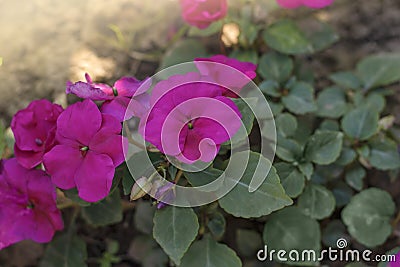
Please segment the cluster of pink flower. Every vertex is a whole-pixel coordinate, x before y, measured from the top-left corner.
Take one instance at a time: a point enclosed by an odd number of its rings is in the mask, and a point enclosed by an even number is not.
[[[213,160],[217,153],[221,144],[229,139],[240,127],[240,112],[230,97],[236,97],[244,85],[256,76],[256,65],[218,55],[213,57],[196,59],[195,64],[200,72],[172,76],[168,79],[157,83],[150,94],[147,92],[151,85],[151,79],[139,81],[132,77],[123,77],[116,82],[113,87],[103,84],[93,83],[89,75],[86,75],[86,82],[67,83],[66,92],[85,99],[65,109],[46,100],[33,101],[28,107],[16,113],[11,125],[15,138],[15,158],[0,161],[0,249],[24,239],[29,239],[39,242],[47,242],[52,239],[54,232],[63,228],[61,214],[56,205],[56,187],[65,190],[76,188],[81,199],[90,202],[96,202],[107,196],[110,191],[116,167],[124,161],[124,147],[128,142],[121,134],[122,122],[135,116],[141,119],[140,128],[145,140],[150,142],[165,154],[171,155],[184,162],[190,163],[199,160],[208,162]],[[186,106],[181,104],[200,98],[224,104],[231,112],[225,114],[221,120],[229,121],[224,127],[210,119],[210,115],[221,113],[216,109],[197,100]],[[244,77],[232,78],[228,71],[236,69],[242,72]],[[168,125],[167,120],[186,122],[184,128],[175,123]],[[178,145],[171,141],[174,134],[178,136]],[[202,140],[209,140],[214,146],[202,143]],[[94,101],[102,101],[100,109]],[[213,67],[209,62],[215,62],[218,67]],[[232,91],[218,84],[233,88]],[[222,64],[229,68],[217,68]],[[42,169],[38,169],[39,164],[43,164]],[[167,135],[162,135],[163,130]]]
[[[182,11],[182,16],[185,21],[189,24],[197,27],[201,29],[205,29],[213,22],[221,19],[225,17],[227,13],[228,8],[227,4],[227,0],[180,0],[181,7]],[[335,0],[277,0],[277,2],[281,7],[286,8],[297,8],[301,6],[306,6],[310,8],[317,8],[315,9],[323,8],[332,4]]]

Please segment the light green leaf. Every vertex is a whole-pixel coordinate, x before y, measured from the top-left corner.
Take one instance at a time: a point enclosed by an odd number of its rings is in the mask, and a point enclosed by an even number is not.
[[[340,155],[342,147],[343,139],[343,135],[341,132],[329,131],[317,131],[310,139],[306,145],[305,154],[307,159],[317,164],[323,165],[327,165],[334,162]]]
[[[371,165],[376,168],[382,170],[390,170],[400,168],[400,158],[397,146],[395,142],[388,138],[374,138],[370,143],[370,154],[368,159]]]
[[[64,234],[55,238],[47,247],[43,258],[40,263],[40,267],[51,267],[63,265],[61,266],[65,267],[85,267],[87,266],[86,262],[87,258],[86,243],[81,239],[77,236],[75,236],[68,234]]]
[[[280,52],[286,54],[294,54],[311,53],[313,48],[312,45],[300,28],[291,20],[284,19],[286,20],[281,20],[271,25],[265,30],[263,34],[263,38],[267,45]]]
[[[378,129],[378,125],[379,115],[376,111],[366,106],[361,106],[351,111],[344,116],[341,124],[344,131],[348,136],[354,139],[362,140],[366,140],[372,136],[376,133]]]
[[[95,226],[103,226],[117,223],[123,220],[123,216],[120,195],[118,190],[114,190],[114,192],[103,200],[97,203],[91,205],[87,207],[82,207],[82,216],[86,221],[88,223]]]
[[[366,171],[365,170],[360,164],[356,164],[346,171],[345,179],[347,184],[353,188],[358,191],[361,191],[363,187],[363,180],[366,175]]]
[[[178,265],[179,265],[183,256],[197,236],[199,228],[198,218],[193,209],[168,206],[166,208],[156,211],[154,218],[154,222],[153,235],[155,239],[160,245],[169,257]]]
[[[317,114],[318,116],[330,118],[338,118],[342,116],[346,112],[347,108],[346,97],[345,93],[342,89],[335,87],[330,87],[325,89],[318,95],[317,102],[318,109]]]
[[[286,81],[290,76],[293,70],[293,62],[291,58],[285,55],[280,54],[275,52],[270,52],[265,54],[260,58],[260,62],[258,66],[258,71],[262,77],[266,80],[273,80],[282,83]]]
[[[356,68],[359,75],[364,84],[364,87],[367,89],[391,84],[400,80],[400,53],[386,53],[388,54],[373,55],[363,59],[358,63]]]
[[[271,162],[258,153],[251,152],[248,164],[241,179],[231,191],[219,200],[220,206],[227,212],[237,217],[242,217],[246,218],[255,217],[259,217],[270,214],[272,212],[280,209],[293,203],[289,196],[286,195],[279,178],[274,167],[271,168],[264,181],[258,189],[253,192],[249,192],[249,186],[255,172],[257,165],[261,164],[265,166],[271,165]],[[241,173],[241,170],[236,170],[235,168],[241,168],[241,166],[233,166],[232,173]],[[239,158],[243,154],[247,154],[240,152],[235,155]],[[227,173],[225,178],[230,182],[229,173]]]
[[[210,236],[206,236],[202,240],[194,242],[193,244],[183,258],[180,267],[242,267],[241,261],[234,251],[227,246],[216,242]]]
[[[384,97],[380,94],[376,93],[370,93],[365,99],[365,105],[366,105],[377,112],[380,113],[382,112],[386,105],[386,101]]]
[[[335,199],[333,193],[324,187],[319,185],[309,184],[305,189],[305,191],[300,196],[298,200],[298,206],[304,213],[304,214],[308,215],[312,218],[320,220],[330,216],[335,208]]]
[[[308,180],[310,180],[312,175],[314,171],[314,165],[312,163],[308,162],[303,162],[298,165],[298,167],[301,172],[307,179]]]
[[[395,211],[395,205],[391,197],[387,192],[377,188],[369,188],[354,196],[346,207],[342,210],[342,219],[352,237],[362,244],[368,247],[375,247],[384,243],[391,233],[392,231],[390,220]]]
[[[279,250],[283,250],[288,252],[292,250],[302,251],[306,250],[308,251],[313,250],[318,257],[321,248],[320,241],[321,238],[320,227],[317,221],[305,215],[296,207],[288,207],[271,215],[264,228],[263,239],[268,248],[269,252],[273,249],[277,251]],[[295,262],[289,261],[284,263],[286,264],[308,266],[316,265],[316,261],[308,262]]]
[[[345,89],[359,89],[361,86],[361,82],[358,78],[357,76],[350,72],[338,72],[329,76],[330,79],[336,84]]]
[[[282,186],[284,187],[286,194],[292,198],[298,197],[302,192],[305,186],[305,178],[303,174],[299,172],[299,171],[296,167],[291,164],[283,162],[281,162],[274,164],[274,165],[281,180]]]
[[[304,82],[296,82],[289,90],[288,94],[282,97],[282,102],[289,111],[296,114],[302,115],[311,112],[316,111],[317,107],[314,98],[314,91],[313,87],[309,84]]]
[[[297,127],[297,121],[296,117],[295,117],[289,113],[283,113],[279,115],[278,115],[275,121],[277,130],[283,137],[289,137],[293,135],[296,131]]]

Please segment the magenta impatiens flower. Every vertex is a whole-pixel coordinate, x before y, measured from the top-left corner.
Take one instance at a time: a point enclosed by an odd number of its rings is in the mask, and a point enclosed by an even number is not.
[[[77,187],[80,197],[89,202],[95,202],[101,200],[109,194],[116,167],[124,161],[123,146],[126,142],[125,138],[120,135],[121,131],[121,123],[114,117],[107,114],[101,114],[96,105],[92,100],[84,100],[86,101],[76,103],[68,107],[60,116],[57,121],[56,139],[58,143],[51,151],[45,154],[43,163],[47,171],[51,176],[54,184],[62,189],[69,189]]]
[[[236,59],[227,57],[224,55],[215,55],[209,58],[196,58],[195,61],[196,66],[199,70],[202,75],[211,77],[214,82],[221,85],[222,93],[224,96],[233,97],[237,97],[237,95],[243,87],[256,77],[256,71],[257,65],[250,62],[242,62]],[[238,75],[237,71],[239,71],[245,75]],[[218,64],[211,64],[216,63]]]
[[[63,229],[63,223],[60,212],[57,208],[56,203],[56,192],[49,176],[43,170],[27,169],[18,164],[17,159],[0,160],[0,250],[10,245],[23,240],[29,239],[41,243],[50,242],[55,232]]]
[[[390,267],[400,267],[400,250],[395,256],[395,260],[394,262],[390,262]]]
[[[182,16],[185,21],[189,24],[197,27],[201,29],[207,28],[211,23],[220,19],[226,16],[227,12],[227,0],[180,0],[181,7],[182,11]]]
[[[156,84],[153,90],[150,103],[151,107],[149,113],[143,117],[140,123],[140,131],[146,140],[154,145],[163,153],[173,156],[182,162],[187,163],[192,163],[199,160],[205,162],[209,162],[213,160],[217,154],[221,144],[229,140],[238,130],[241,124],[241,115],[237,107],[232,100],[222,95],[221,90],[219,86],[205,81],[199,73],[189,73],[184,75],[176,75],[172,76],[167,80],[162,81]]]
[[[282,7],[291,9],[293,8],[297,8],[301,6],[305,6],[316,9],[323,8],[330,5],[335,1],[333,0],[277,0],[277,3]]]
[[[48,152],[55,144],[55,135],[56,123],[58,116],[62,113],[63,109],[60,105],[53,104],[49,101],[44,99],[42,100],[37,100],[30,103],[27,108],[19,111],[15,114],[11,123],[11,128],[15,137],[15,145],[14,149],[15,155],[19,163],[24,167],[29,169],[34,167],[41,163],[43,158],[44,153]]]
[[[115,117],[120,121],[128,120],[134,116],[141,117],[146,111],[148,107],[149,96],[146,92],[150,84],[149,82],[147,87],[146,81],[139,81],[133,77],[123,77],[115,82],[114,86],[112,87],[106,84],[97,83],[93,83],[92,80],[88,74],[85,75],[87,82],[80,81],[75,83],[67,82],[66,93],[69,94],[74,94],[83,99],[90,99],[96,101],[105,101],[101,107],[102,113],[111,115]]]

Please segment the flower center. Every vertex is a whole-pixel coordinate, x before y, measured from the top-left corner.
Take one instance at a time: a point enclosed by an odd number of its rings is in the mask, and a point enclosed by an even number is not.
[[[80,149],[82,157],[83,156],[85,156],[86,155],[88,150],[89,150],[89,147],[87,146],[82,147]]]
[[[189,130],[193,129],[193,123],[191,122],[189,122],[188,125]]]
[[[114,96],[118,96],[118,92],[116,88],[112,87],[114,88],[112,88]]]
[[[28,209],[34,209],[35,205],[30,201],[29,201],[26,207]]]
[[[43,145],[43,141],[41,139],[37,138],[35,140],[36,145],[41,146]]]

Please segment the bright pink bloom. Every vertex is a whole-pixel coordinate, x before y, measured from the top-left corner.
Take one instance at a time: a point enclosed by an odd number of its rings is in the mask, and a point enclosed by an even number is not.
[[[29,170],[24,168],[18,164],[16,159],[0,160],[0,250],[17,242],[28,239],[41,243],[50,242],[56,230],[63,230],[63,223],[60,212],[57,208],[56,203],[56,194],[55,187],[52,185],[50,177],[43,171],[34,169]]]
[[[277,2],[281,7],[286,8],[292,9],[293,8],[297,8],[301,6],[306,6],[312,8],[318,9],[323,8],[330,5],[335,1],[333,0],[277,0]]]
[[[237,97],[237,95],[243,87],[256,77],[256,71],[257,65],[250,62],[242,62],[238,60],[233,58],[229,58],[223,55],[216,55],[209,58],[196,58],[195,61],[196,66],[199,70],[202,75],[211,77],[213,81],[221,86],[222,92],[224,96],[231,97]],[[239,71],[245,75],[238,75],[238,71]],[[220,63],[218,64],[210,64],[212,63]]]
[[[140,132],[144,136],[145,140],[151,143],[164,153],[175,157],[179,160],[186,163],[192,163],[198,160],[205,162],[209,162],[213,160],[217,154],[221,144],[229,140],[238,130],[241,124],[240,113],[237,107],[232,100],[223,96],[219,86],[205,81],[199,73],[189,73],[184,75],[178,75],[172,76],[167,80],[162,81],[156,84],[153,90],[150,101],[151,107],[148,116],[142,117],[140,128]]]
[[[15,155],[19,163],[24,167],[29,169],[34,167],[41,163],[43,158],[44,153],[48,152],[55,144],[55,136],[56,122],[58,117],[64,109],[60,106],[52,103],[44,99],[42,100],[37,100],[30,103],[27,108],[24,109],[17,112],[13,118],[11,125],[15,138],[15,148],[14,146]]]
[[[390,267],[400,267],[400,250],[395,256],[395,261],[390,263]]]
[[[52,180],[54,184],[62,189],[69,189],[77,187],[80,197],[89,202],[95,202],[101,200],[109,194],[116,167],[124,161],[123,144],[127,141],[121,135],[121,123],[111,115],[101,113],[94,102],[90,100],[86,100],[70,106],[58,117],[56,137],[58,144],[49,152],[44,155],[44,165],[48,173],[52,176]]]
[[[149,96],[146,92],[150,85],[150,83],[144,84],[147,80],[143,81],[139,81],[133,77],[123,77],[115,82],[114,86],[112,87],[106,84],[97,83],[93,83],[92,80],[88,74],[85,75],[87,82],[82,82],[80,81],[75,83],[67,82],[66,93],[69,94],[74,94],[81,98],[94,100],[105,101],[101,108],[102,113],[111,115],[115,117],[120,121],[128,120],[133,116],[141,117],[145,113],[148,107]]]
[[[182,16],[185,21],[189,24],[197,27],[201,29],[207,28],[211,23],[220,19],[226,16],[227,12],[227,0],[180,0],[181,7],[182,11]]]

